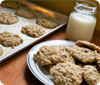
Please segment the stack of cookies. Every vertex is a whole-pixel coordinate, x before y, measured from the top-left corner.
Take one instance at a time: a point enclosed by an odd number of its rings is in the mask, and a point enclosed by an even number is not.
[[[100,81],[100,47],[94,44],[87,41],[83,41],[79,40],[75,43],[77,45],[72,47],[70,46],[51,46],[45,45],[41,47],[40,48],[36,54],[35,53],[33,59],[38,63],[46,67],[46,68],[50,73],[50,74],[52,77],[52,81],[57,85],[97,85]]]

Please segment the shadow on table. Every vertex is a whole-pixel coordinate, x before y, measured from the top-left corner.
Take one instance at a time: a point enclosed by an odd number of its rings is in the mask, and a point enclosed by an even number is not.
[[[43,84],[32,74],[27,65],[26,64],[25,73],[25,77],[28,85],[45,85]]]

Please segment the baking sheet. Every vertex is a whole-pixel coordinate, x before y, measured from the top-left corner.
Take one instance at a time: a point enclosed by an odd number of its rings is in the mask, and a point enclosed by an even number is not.
[[[11,25],[1,24],[0,25],[0,33],[6,31],[16,34],[17,34],[23,38],[24,42],[18,46],[15,46],[13,50],[11,47],[5,47],[0,44],[0,45],[3,49],[4,50],[3,55],[0,56],[0,62],[4,61],[5,60],[15,54],[29,46],[33,44],[47,36],[57,30],[63,26],[67,24],[68,17],[64,15],[53,11],[40,6],[34,4],[26,1],[21,1],[21,3],[25,4],[27,7],[33,10],[35,10],[36,16],[36,17],[32,19],[28,19],[18,16],[19,17],[19,21],[16,23]],[[46,34],[43,35],[37,38],[34,38],[26,35],[22,33],[21,32],[22,26],[25,26],[30,24],[31,25],[36,25],[36,18],[40,17],[44,17],[42,16],[49,16],[56,19],[58,21],[60,25],[57,27],[53,29],[49,29],[45,28]],[[0,13],[4,12],[13,13],[15,16],[15,13],[17,9],[4,8],[0,6]]]

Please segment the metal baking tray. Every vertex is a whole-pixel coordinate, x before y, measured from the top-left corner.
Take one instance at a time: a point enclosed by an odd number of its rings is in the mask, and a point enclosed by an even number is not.
[[[51,10],[35,4],[27,1],[25,0],[21,0],[23,1],[20,1],[24,7],[25,8],[27,7],[35,11],[36,15],[37,16],[33,19],[28,19],[18,16],[19,17],[19,21],[16,23],[11,25],[1,24],[0,25],[0,33],[4,31],[7,31],[12,33],[17,34],[23,38],[24,42],[18,46],[15,46],[13,50],[11,47],[5,47],[0,44],[0,45],[3,49],[4,51],[2,55],[0,57],[0,63],[8,58],[22,50],[31,45],[35,43],[40,40],[49,35],[55,31],[59,29],[63,26],[67,24],[68,18],[68,16],[62,14]],[[34,38],[26,35],[22,33],[21,34],[21,30],[22,26],[25,26],[31,24],[31,25],[35,25],[36,23],[36,18],[38,17],[42,17],[45,16],[51,17],[55,19],[59,22],[60,25],[57,27],[53,29],[49,29],[45,28],[46,32],[47,33],[37,38]],[[17,9],[4,8],[0,6],[0,13],[4,12],[13,13],[15,16],[15,12]]]

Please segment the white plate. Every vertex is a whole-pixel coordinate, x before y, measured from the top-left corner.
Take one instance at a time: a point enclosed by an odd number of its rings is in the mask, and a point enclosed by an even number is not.
[[[62,40],[53,40],[49,41],[43,42],[39,44],[38,44],[31,49],[28,54],[27,59],[27,63],[29,68],[33,75],[43,83],[47,85],[54,85],[54,82],[51,80],[52,78],[48,71],[42,66],[34,61],[33,58],[34,56],[33,55],[38,51],[41,46],[46,45],[52,45],[50,46],[54,45],[57,45],[62,46],[60,45],[74,46],[75,44],[76,43],[72,41]]]

